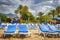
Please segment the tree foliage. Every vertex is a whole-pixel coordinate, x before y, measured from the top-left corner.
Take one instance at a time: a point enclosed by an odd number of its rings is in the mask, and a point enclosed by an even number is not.
[[[0,13],[0,17],[2,20],[2,22],[6,21],[7,16],[4,14]]]
[[[56,9],[58,15],[56,16],[60,17],[60,7],[59,5]]]
[[[44,15],[45,13],[41,12],[38,13],[38,17],[34,17],[30,11],[29,13],[29,9],[27,5],[23,6],[24,5],[19,5],[19,6],[15,11],[16,15],[18,13],[20,13],[22,19],[25,20],[34,21],[38,20],[40,22],[48,20],[51,20],[52,17],[55,17],[56,14],[58,18],[59,17],[60,17],[59,13],[60,15],[60,6],[59,6],[55,9],[49,11],[51,12],[46,13],[47,15]]]
[[[43,12],[39,12],[38,15],[38,22],[40,22],[44,21],[43,16],[44,13]]]
[[[34,17],[30,11],[29,13],[29,10],[27,9],[29,9],[27,5],[24,6],[20,5],[19,6],[15,11],[15,13],[20,13],[21,17],[21,19],[26,20],[30,20],[30,21],[34,20]]]

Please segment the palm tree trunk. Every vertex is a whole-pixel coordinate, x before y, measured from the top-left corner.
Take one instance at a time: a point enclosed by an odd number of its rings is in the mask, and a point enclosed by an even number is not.
[[[54,17],[54,12],[53,14],[53,19]]]

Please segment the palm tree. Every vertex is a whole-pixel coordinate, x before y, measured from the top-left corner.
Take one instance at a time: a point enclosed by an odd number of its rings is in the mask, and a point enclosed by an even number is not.
[[[16,9],[18,10],[15,10],[16,15],[17,14],[20,13],[21,16],[25,13],[29,12],[28,11],[28,6],[24,5],[26,6],[18,5],[20,6]]]
[[[38,16],[42,16],[44,13],[43,12],[39,12],[38,15]]]
[[[54,18],[56,14],[57,16],[57,13],[55,9],[54,9],[50,11],[49,14],[50,15],[54,16],[52,17]]]
[[[22,11],[23,7],[24,6],[20,5],[19,6],[17,9],[16,11],[15,9],[16,17],[19,12],[21,15],[21,9]]]
[[[57,13],[58,11],[58,17],[60,14],[60,7],[59,5],[56,9]]]
[[[41,23],[43,20],[43,15],[44,13],[43,12],[39,12],[38,15],[38,17],[39,15],[38,20],[40,20]]]
[[[24,13],[28,12],[28,6],[25,5],[22,10],[23,14]]]

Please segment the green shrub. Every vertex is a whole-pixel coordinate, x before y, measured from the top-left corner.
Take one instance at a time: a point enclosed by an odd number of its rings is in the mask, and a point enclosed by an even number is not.
[[[22,23],[26,23],[26,20],[22,20]]]

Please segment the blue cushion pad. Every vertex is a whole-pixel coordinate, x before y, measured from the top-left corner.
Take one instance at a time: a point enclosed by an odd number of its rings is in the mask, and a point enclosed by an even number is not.
[[[1,25],[2,28],[5,28],[7,26],[5,25]]]
[[[29,31],[20,31],[18,32],[26,33]]]
[[[14,33],[16,31],[3,31],[6,33]]]
[[[7,31],[3,31],[6,33],[12,33],[16,31],[16,25],[9,25]]]
[[[20,25],[18,26],[19,32],[28,32],[27,26],[25,25]]]

